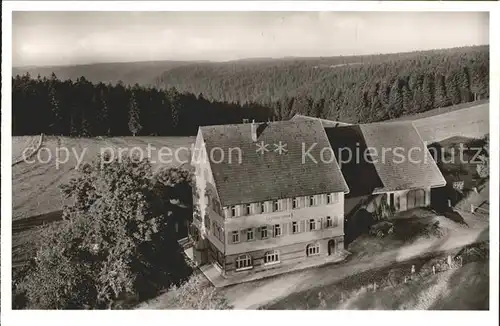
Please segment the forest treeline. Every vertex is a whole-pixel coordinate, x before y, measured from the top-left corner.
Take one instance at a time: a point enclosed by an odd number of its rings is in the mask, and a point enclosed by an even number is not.
[[[363,56],[336,57],[330,58],[290,58],[279,61],[241,61],[212,64],[201,63],[193,65],[173,68],[161,75],[156,82],[159,87],[169,87],[174,86],[181,91],[203,93],[206,98],[237,103],[257,102],[273,109],[278,119],[285,119],[297,112],[348,122],[368,122],[377,121],[478,99],[485,99],[489,97],[489,46],[473,46],[438,50]]]
[[[451,105],[489,98],[489,46],[480,46],[442,50],[375,56],[370,61],[366,57],[358,63],[354,57],[343,61],[339,58],[284,59],[280,61],[239,61],[231,63],[206,63],[174,68],[159,77],[155,86],[93,83],[82,77],[72,80],[59,80],[56,75],[34,78],[28,74],[12,78],[12,114],[14,135],[26,135],[39,133],[76,136],[172,135],[194,135],[200,125],[239,123],[245,118],[259,121],[288,119],[297,113],[346,122],[361,123],[380,121]]]

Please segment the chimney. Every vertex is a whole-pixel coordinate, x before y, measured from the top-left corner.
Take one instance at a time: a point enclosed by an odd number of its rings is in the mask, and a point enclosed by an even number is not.
[[[255,120],[252,120],[251,127],[251,133],[252,141],[257,141],[257,123],[256,125]]]

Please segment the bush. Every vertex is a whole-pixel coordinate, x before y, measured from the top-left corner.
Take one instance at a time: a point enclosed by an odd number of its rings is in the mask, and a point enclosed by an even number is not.
[[[208,310],[215,310],[230,309],[232,308],[228,303],[225,297],[218,292],[213,286],[209,285],[205,279],[200,275],[193,276],[187,281],[178,286],[173,286],[169,289],[168,294],[167,308],[172,309],[185,309]]]

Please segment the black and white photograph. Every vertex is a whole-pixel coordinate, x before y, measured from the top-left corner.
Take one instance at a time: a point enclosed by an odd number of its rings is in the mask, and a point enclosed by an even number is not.
[[[490,111],[499,109],[490,105],[490,73],[490,11],[28,11],[12,11],[11,108],[2,106],[2,121],[8,109],[10,129],[1,129],[11,146],[11,162],[2,154],[2,219],[11,219],[11,307],[1,309],[24,310],[444,310],[489,311],[490,305]],[[11,206],[4,207],[4,164],[11,170]]]

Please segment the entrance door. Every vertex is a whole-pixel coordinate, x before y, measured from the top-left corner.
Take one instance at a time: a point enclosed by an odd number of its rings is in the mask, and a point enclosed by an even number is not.
[[[335,239],[334,241],[333,239],[328,241],[328,255],[331,255],[335,253]]]

